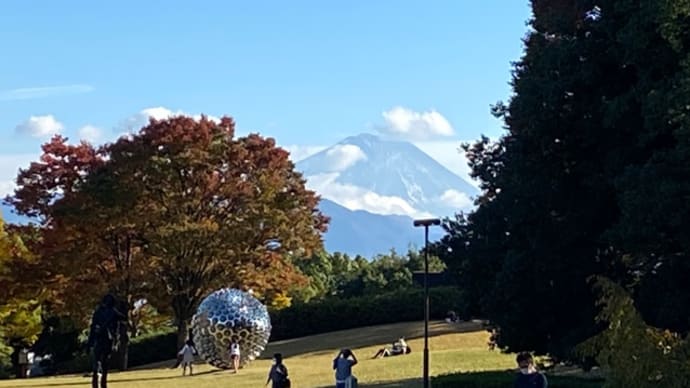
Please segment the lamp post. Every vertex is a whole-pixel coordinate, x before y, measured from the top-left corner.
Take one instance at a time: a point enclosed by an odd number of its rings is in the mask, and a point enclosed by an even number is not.
[[[413,225],[416,227],[424,226],[425,230],[424,269],[424,339],[423,362],[423,388],[429,388],[429,360],[428,337],[429,309],[428,273],[428,239],[429,227],[433,225],[440,225],[440,219],[435,218],[433,219],[422,219],[413,221]]]

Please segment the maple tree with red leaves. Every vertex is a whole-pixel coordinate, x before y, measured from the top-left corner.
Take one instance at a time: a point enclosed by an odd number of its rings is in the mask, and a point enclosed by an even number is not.
[[[32,235],[31,249],[39,259],[29,263],[16,275],[18,282],[33,288],[40,288],[46,305],[53,314],[70,316],[74,320],[86,325],[93,308],[105,293],[113,293],[121,303],[120,307],[130,318],[122,333],[118,361],[119,367],[126,370],[129,333],[135,334],[137,330],[133,309],[134,302],[144,296],[149,273],[143,269],[147,262],[141,254],[139,235],[129,220],[131,204],[124,198],[114,201],[106,177],[109,170],[106,146],[97,149],[85,142],[74,145],[68,144],[68,138],[56,136],[43,146],[40,160],[19,171],[15,195],[6,199],[21,214],[40,219],[40,227],[38,231],[23,227],[23,233]]]
[[[15,195],[6,199],[21,214],[40,218],[42,232],[39,252],[42,258],[41,282],[54,290],[55,305],[83,315],[104,292],[111,292],[124,301],[129,312],[137,299],[145,297],[161,311],[170,311],[174,317],[180,343],[185,340],[188,324],[199,302],[212,291],[225,286],[253,290],[269,299],[306,280],[289,259],[296,253],[306,256],[323,245],[321,235],[326,230],[328,219],[317,210],[319,197],[305,187],[305,181],[288,157],[288,152],[276,146],[275,140],[254,134],[236,139],[233,119],[225,117],[216,123],[203,117],[199,120],[181,116],[163,120],[153,120],[138,132],[96,149],[86,143],[68,145],[67,139],[57,136],[44,146],[41,159],[19,173]]]
[[[120,175],[129,177],[128,191],[138,194],[136,214],[144,215],[138,222],[146,243],[144,251],[151,257],[157,283],[151,296],[157,305],[171,307],[178,330],[178,340],[181,344],[187,334],[187,326],[199,302],[211,292],[222,286],[256,291],[262,295],[275,295],[307,280],[291,263],[289,253],[300,252],[307,254],[322,247],[321,233],[325,231],[328,219],[317,210],[319,196],[306,188],[304,178],[296,171],[287,151],[277,147],[274,140],[254,134],[244,137],[234,138],[234,120],[225,116],[218,124],[203,117],[199,122],[187,116],[158,121],[154,120],[131,138],[122,138],[109,148],[110,164],[121,167]]]

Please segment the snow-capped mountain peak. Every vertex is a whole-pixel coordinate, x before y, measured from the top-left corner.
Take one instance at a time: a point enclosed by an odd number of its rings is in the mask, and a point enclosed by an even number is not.
[[[466,210],[472,206],[471,198],[477,194],[477,189],[449,170],[411,143],[403,141],[387,140],[371,134],[361,134],[356,136],[352,136],[297,163],[297,168],[304,173],[309,186],[323,196],[351,210],[364,210],[379,214],[392,214],[413,216],[449,216],[461,210]]]

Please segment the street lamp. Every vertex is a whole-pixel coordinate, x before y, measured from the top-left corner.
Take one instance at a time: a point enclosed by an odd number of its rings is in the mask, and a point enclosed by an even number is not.
[[[423,384],[424,388],[429,388],[429,360],[428,337],[429,307],[428,275],[428,239],[429,227],[435,225],[440,225],[440,219],[435,218],[431,219],[426,219],[414,220],[413,223],[414,227],[418,227],[423,226],[425,229],[424,270],[424,304],[425,308],[424,315],[424,339],[423,362]]]

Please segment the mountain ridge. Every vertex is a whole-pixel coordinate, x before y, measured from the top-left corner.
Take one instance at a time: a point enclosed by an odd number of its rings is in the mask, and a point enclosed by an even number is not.
[[[479,193],[478,189],[428,155],[413,144],[405,141],[385,139],[375,135],[365,133],[347,138],[296,163],[296,168],[304,174],[310,187],[324,196],[352,210],[359,209],[381,214],[389,214],[450,216],[459,210],[469,210],[473,204],[471,199]],[[372,203],[356,204],[355,198],[344,198],[347,190],[363,196],[370,192],[376,194],[379,202],[388,201],[390,208],[377,209]]]

